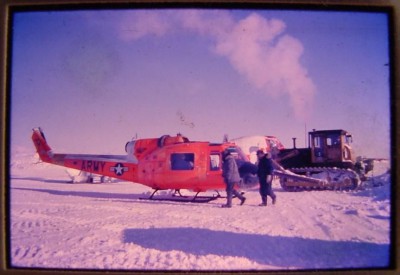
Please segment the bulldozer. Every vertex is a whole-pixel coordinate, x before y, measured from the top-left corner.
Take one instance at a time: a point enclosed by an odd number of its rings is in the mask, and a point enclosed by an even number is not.
[[[293,148],[280,150],[273,159],[275,170],[274,174],[278,177],[282,188],[287,191],[294,191],[316,189],[351,190],[357,188],[361,181],[365,179],[365,175],[368,171],[373,169],[373,164],[368,160],[367,165],[360,159],[356,161],[355,153],[351,147],[352,139],[352,135],[345,130],[339,129],[335,130],[314,130],[308,133],[308,148],[296,148],[296,139],[293,137]]]
[[[308,133],[308,147],[304,148],[297,148],[296,143],[296,138],[293,138],[293,148],[288,149],[283,146],[276,137],[266,136],[258,136],[244,137],[233,140],[248,156],[251,162],[251,157],[257,149],[262,149],[270,155],[275,169],[274,174],[278,178],[283,189],[287,191],[295,191],[317,189],[351,190],[357,188],[363,179],[365,181],[365,174],[369,171],[373,169],[373,162],[369,159],[356,159],[355,154],[351,146],[353,139],[351,134],[345,130],[339,129],[334,130],[313,130]]]

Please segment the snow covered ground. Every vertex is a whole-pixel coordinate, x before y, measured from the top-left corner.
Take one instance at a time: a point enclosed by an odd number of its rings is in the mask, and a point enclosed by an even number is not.
[[[274,181],[274,189],[278,197],[277,204],[259,208],[260,197],[257,190],[246,191],[247,202],[241,207],[238,200],[234,200],[234,207],[230,209],[219,208],[226,200],[220,199],[205,203],[188,203],[165,201],[151,201],[139,199],[150,194],[151,188],[126,182],[116,182],[97,184],[66,184],[70,179],[64,168],[42,163],[34,164],[37,160],[29,154],[12,155],[10,175],[10,208],[11,258],[13,266],[35,268],[138,270],[270,270],[386,267],[389,263],[391,219],[389,162],[385,161],[375,162],[374,182],[369,182],[364,190],[350,192],[326,191],[284,192],[280,187],[278,181]]]

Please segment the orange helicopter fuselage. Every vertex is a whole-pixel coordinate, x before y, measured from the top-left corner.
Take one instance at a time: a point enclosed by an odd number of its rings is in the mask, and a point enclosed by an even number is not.
[[[228,145],[212,145],[207,142],[190,142],[186,143],[178,143],[166,145],[151,152],[142,158],[138,159],[137,182],[150,186],[155,189],[189,189],[198,192],[213,189],[224,189],[225,185],[222,178],[221,162],[221,153]]]
[[[126,144],[127,155],[99,155],[77,154],[57,154],[53,153],[40,128],[34,128],[32,138],[38,153],[42,161],[95,174],[101,175],[142,184],[157,190],[172,189],[188,189],[197,192],[212,190],[224,190],[225,186],[222,176],[222,152],[227,148],[237,148],[233,143],[214,144],[209,142],[190,141],[185,137],[179,134],[175,136],[164,136],[160,138],[140,139],[131,141]]]

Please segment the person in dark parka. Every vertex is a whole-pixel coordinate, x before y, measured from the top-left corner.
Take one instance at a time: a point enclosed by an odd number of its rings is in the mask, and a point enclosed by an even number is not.
[[[259,206],[267,206],[267,196],[270,196],[272,199],[272,203],[275,204],[276,202],[276,196],[273,191],[272,188],[272,180],[273,168],[272,161],[270,155],[266,154],[261,150],[257,150],[258,164],[258,169],[257,173],[259,180],[260,187],[259,191],[261,196],[262,202]]]
[[[224,207],[230,208],[232,205],[232,196],[234,195],[240,199],[241,201],[240,205],[241,205],[245,202],[246,198],[236,190],[234,188],[235,184],[238,184],[241,180],[238,168],[235,160],[228,149],[227,149],[222,153],[223,158],[222,175],[224,179],[225,185],[226,183],[227,203],[221,206]]]

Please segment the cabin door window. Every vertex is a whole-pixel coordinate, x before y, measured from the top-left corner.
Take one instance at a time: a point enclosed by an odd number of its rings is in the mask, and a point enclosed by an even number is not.
[[[314,157],[319,158],[323,158],[325,157],[324,148],[325,147],[324,138],[320,136],[315,136],[313,140],[314,148]]]
[[[220,168],[220,164],[221,160],[220,159],[220,155],[218,154],[211,154],[210,157],[210,170],[213,171],[218,171]]]

